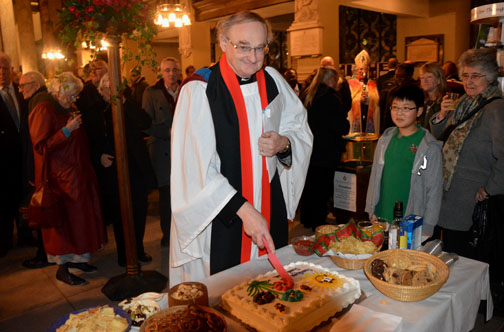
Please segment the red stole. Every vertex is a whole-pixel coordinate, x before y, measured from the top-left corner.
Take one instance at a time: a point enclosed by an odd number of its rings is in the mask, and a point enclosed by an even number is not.
[[[243,95],[235,73],[229,65],[227,60],[225,52],[221,58],[219,64],[222,77],[230,93],[234,103],[239,123],[240,143],[241,168],[242,186],[242,195],[248,202],[254,206],[254,198],[252,156],[251,146],[248,123],[247,112]],[[266,163],[266,157],[262,156],[262,188],[261,213],[268,223],[268,229],[270,226],[270,186],[268,173]],[[264,110],[268,104],[264,71],[262,68],[256,74],[262,109]],[[251,239],[244,231],[242,226],[241,263],[250,260],[250,254],[252,243]],[[258,255],[265,255],[266,249],[261,249]],[[255,142],[255,148],[257,148],[257,142]]]

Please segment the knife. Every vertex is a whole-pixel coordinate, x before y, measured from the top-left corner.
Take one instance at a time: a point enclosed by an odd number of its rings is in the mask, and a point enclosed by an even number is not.
[[[284,280],[287,284],[287,286],[289,289],[293,288],[294,284],[294,283],[291,277],[284,268],[282,264],[279,260],[276,254],[272,253],[266,240],[264,236],[263,237],[263,243],[266,249],[268,254],[268,258],[270,262],[273,266],[277,272]]]

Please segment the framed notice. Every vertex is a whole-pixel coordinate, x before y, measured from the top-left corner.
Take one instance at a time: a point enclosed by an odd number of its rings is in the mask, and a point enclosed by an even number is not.
[[[443,63],[444,47],[444,35],[424,35],[426,36],[405,37],[405,52],[406,60],[413,62],[436,62]]]
[[[290,56],[309,56],[318,55],[322,54],[322,46],[323,28],[307,28],[309,29],[294,30],[290,31]]]
[[[357,190],[357,175],[350,173],[336,171],[334,177],[334,192],[333,197],[334,203],[334,207],[337,208],[353,212],[357,212],[356,204]]]

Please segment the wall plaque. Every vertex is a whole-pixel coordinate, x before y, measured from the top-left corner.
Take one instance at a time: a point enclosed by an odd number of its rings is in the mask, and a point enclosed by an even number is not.
[[[298,56],[317,55],[322,54],[323,51],[322,46],[323,28],[307,28],[309,29],[293,30],[290,31],[290,56]]]

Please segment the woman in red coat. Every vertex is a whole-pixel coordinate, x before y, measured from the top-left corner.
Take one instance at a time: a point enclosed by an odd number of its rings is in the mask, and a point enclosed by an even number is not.
[[[82,82],[70,72],[66,72],[48,82],[48,92],[41,92],[34,96],[31,102],[34,107],[29,117],[29,127],[34,151],[35,173],[35,184],[37,188],[41,180],[44,158],[47,157],[47,176],[52,188],[59,193],[59,202],[63,216],[59,227],[46,228],[42,229],[44,246],[48,255],[48,261],[57,263],[59,267],[56,275],[57,279],[70,285],[79,285],[86,284],[85,280],[69,272],[68,268],[76,268],[86,272],[95,272],[97,267],[87,264],[91,257],[91,253],[103,247],[106,240],[106,232],[103,222],[96,177],[91,162],[87,136],[84,130],[79,128],[82,122],[80,113],[77,116],[73,104],[83,87]]]

